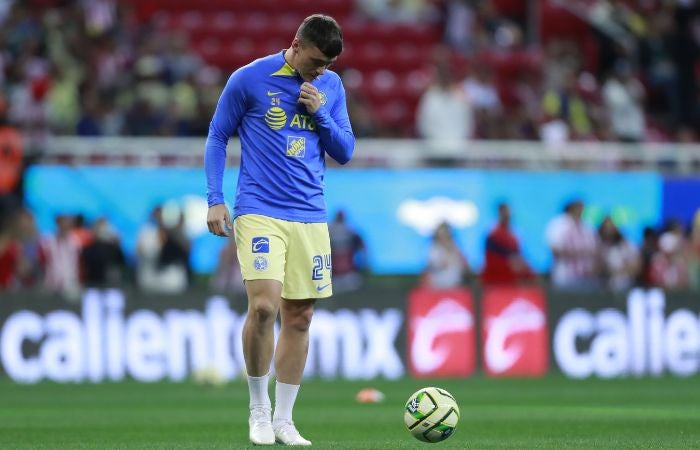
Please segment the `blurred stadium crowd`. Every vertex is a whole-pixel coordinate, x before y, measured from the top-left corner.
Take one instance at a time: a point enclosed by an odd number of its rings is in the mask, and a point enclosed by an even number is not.
[[[39,155],[52,135],[105,136],[204,136],[228,73],[256,58],[286,48],[303,17],[312,12],[326,12],[337,18],[344,30],[346,49],[333,68],[344,78],[353,128],[357,137],[564,141],[697,142],[700,123],[698,84],[700,69],[700,7],[694,0],[323,0],[171,0],[163,3],[155,0],[0,0],[0,136],[7,144],[0,155],[0,194],[21,192],[22,150],[16,130],[22,135],[25,155]],[[181,291],[192,284],[188,239],[178,218],[165,220],[157,208],[142,230],[134,261],[128,260],[108,217],[87,224],[78,216],[57,216],[55,234],[40,237],[31,211],[21,208],[21,198],[0,197],[0,290],[36,287],[71,294],[83,287],[129,282],[145,290]],[[580,220],[582,204],[573,204],[546,230],[553,256],[551,281],[560,287],[596,286],[617,290],[637,285],[700,289],[700,218],[687,230],[677,223],[647,230],[640,246],[629,242],[608,218],[591,230]],[[520,255],[517,241],[505,218],[485,241],[486,263],[481,281],[520,282],[536,278]],[[443,287],[474,275],[445,230],[439,228],[421,281]],[[347,289],[359,287],[365,268],[361,235],[343,225],[341,216],[331,226],[337,280],[346,275]],[[241,289],[233,241],[222,252],[212,282],[219,290]],[[430,260],[449,261],[449,266],[434,267]]]
[[[694,0],[357,0],[293,1],[193,0],[152,1],[6,0],[0,2],[0,111],[5,111],[10,122],[21,129],[29,150],[39,151],[50,134],[93,136],[205,136],[216,101],[229,73],[252,59],[286,48],[303,16],[318,11],[335,15],[345,30],[346,50],[334,68],[344,77],[354,129],[358,137],[448,137],[486,139],[668,141],[692,142],[697,140],[700,16]]]
[[[469,283],[511,285],[533,283],[546,279],[556,289],[583,291],[599,289],[622,293],[633,287],[661,287],[667,290],[700,290],[700,212],[696,213],[690,230],[686,232],[682,224],[672,221],[660,229],[646,228],[639,246],[623,235],[610,216],[606,216],[595,229],[581,219],[585,204],[579,200],[573,200],[547,226],[545,233],[553,258],[550,273],[536,274],[522,255],[519,241],[511,226],[510,208],[507,204],[500,204],[498,221],[484,239],[485,265],[479,272],[470,267],[467,258],[455,242],[449,225],[443,224],[436,229],[419,283],[438,289],[449,289]],[[133,261],[126,257],[119,236],[107,218],[102,217],[87,225],[81,215],[58,215],[55,233],[42,236],[38,231],[31,211],[19,208],[14,214],[2,216],[0,223],[0,290],[41,289],[77,298],[82,288],[132,285],[146,292],[179,293],[203,282],[194,279],[190,265],[190,241],[185,231],[182,216],[157,206],[140,231]],[[334,291],[341,292],[359,289],[368,273],[366,248],[361,232],[348,225],[341,210],[329,225],[333,258]],[[216,270],[208,280],[212,288],[221,292],[242,293],[243,287],[234,239],[230,238],[220,252]]]

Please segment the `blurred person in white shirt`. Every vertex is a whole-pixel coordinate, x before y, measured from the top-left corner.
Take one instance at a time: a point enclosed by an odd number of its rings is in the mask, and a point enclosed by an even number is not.
[[[585,204],[580,200],[574,200],[567,204],[563,213],[551,220],[546,229],[546,239],[553,253],[553,261],[551,271],[551,281],[554,287],[561,289],[590,289],[598,287],[597,265],[598,241],[593,229],[582,221],[582,215]]]
[[[470,270],[468,262],[453,237],[451,228],[448,224],[444,222],[437,227],[434,233],[432,242],[429,249],[427,266],[423,274],[423,281],[426,285],[435,289],[447,289],[459,287]]]
[[[434,142],[457,143],[471,138],[473,131],[473,117],[470,102],[464,91],[454,83],[452,74],[447,66],[443,64],[437,64],[435,72],[436,79],[423,94],[419,102],[416,115],[416,125],[419,136]]]
[[[632,287],[641,267],[640,255],[638,249],[628,240],[623,235],[610,216],[606,216],[601,223],[598,230],[600,242],[600,260],[602,281],[607,288],[613,291],[623,291]]]
[[[643,100],[645,95],[643,86],[633,75],[630,63],[624,60],[620,60],[615,65],[612,76],[605,82],[602,93],[603,101],[607,108],[613,131],[618,140],[625,142],[639,142],[645,139],[645,124],[643,108]]]
[[[74,220],[72,216],[60,214],[55,218],[56,232],[44,238],[41,243],[46,259],[46,263],[44,283],[45,287],[51,291],[61,293],[71,298],[76,298],[80,291],[79,262],[81,247],[79,240],[73,232],[74,228]]]

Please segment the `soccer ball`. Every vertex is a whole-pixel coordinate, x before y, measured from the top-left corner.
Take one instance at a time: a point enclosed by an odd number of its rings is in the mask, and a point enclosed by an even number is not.
[[[404,420],[409,431],[414,437],[422,441],[432,443],[443,441],[453,434],[459,419],[459,409],[455,399],[448,391],[435,387],[426,387],[419,390],[409,397],[405,407]]]

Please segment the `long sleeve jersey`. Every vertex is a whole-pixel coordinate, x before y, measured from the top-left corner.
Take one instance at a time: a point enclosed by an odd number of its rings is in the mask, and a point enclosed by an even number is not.
[[[304,79],[284,60],[283,51],[257,60],[235,71],[229,79],[220,97],[210,125],[205,148],[205,169],[207,180],[208,206],[224,203],[223,176],[226,158],[226,147],[229,137],[237,132],[241,141],[241,161],[233,215],[258,214],[285,220],[301,222],[326,222],[327,216],[323,191],[326,153],[342,165],[352,157],[355,140],[347,113],[345,91],[339,76],[328,69],[311,83],[320,91],[321,107],[311,116],[304,105],[297,102]]]

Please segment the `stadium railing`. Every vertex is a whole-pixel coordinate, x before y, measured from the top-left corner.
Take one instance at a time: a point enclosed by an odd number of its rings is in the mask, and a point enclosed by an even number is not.
[[[443,166],[494,168],[515,168],[529,170],[558,170],[562,169],[615,171],[622,170],[649,170],[683,174],[696,173],[700,168],[700,144],[651,143],[629,144],[605,142],[569,142],[557,144],[549,144],[536,141],[487,141],[433,142],[414,139],[358,139],[352,166],[401,168],[408,167]],[[45,164],[163,166],[202,166],[205,138],[115,137],[92,138],[72,137],[55,137],[48,140],[47,145],[38,162]],[[229,164],[236,165],[240,158],[240,142],[233,138],[228,145]]]

